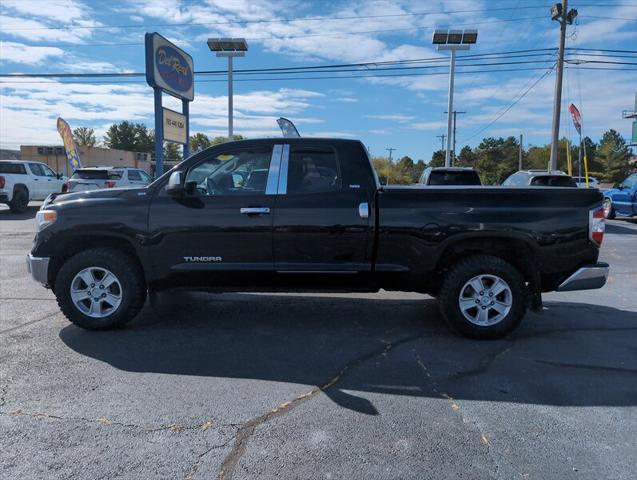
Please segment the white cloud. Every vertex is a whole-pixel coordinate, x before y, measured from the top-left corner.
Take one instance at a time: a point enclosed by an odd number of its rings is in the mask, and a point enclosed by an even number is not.
[[[8,62],[32,65],[36,65],[41,63],[49,57],[58,57],[64,55],[64,51],[56,47],[43,47],[31,46],[15,42],[8,42],[2,41],[0,44],[0,63]]]
[[[4,147],[15,147],[21,144],[36,144],[58,141],[55,123],[57,117],[62,115],[73,127],[84,126],[105,129],[105,125],[125,120],[146,123],[149,127],[153,127],[153,99],[152,90],[144,84],[106,84],[66,83],[50,80],[21,79],[9,84],[3,84],[0,90],[0,144]],[[235,132],[250,136],[281,136],[275,119],[282,115],[287,116],[300,125],[314,125],[323,123],[323,119],[302,114],[312,106],[311,101],[321,97],[320,93],[302,89],[281,89],[277,90],[261,90],[244,94],[235,95]],[[227,96],[198,95],[190,106],[192,131],[202,131],[208,134],[224,134],[227,123]],[[169,96],[164,96],[164,105],[169,108],[181,109],[180,102]]]
[[[366,118],[376,119],[404,123],[413,120],[415,117],[411,115],[399,114],[371,114],[369,115],[365,115]]]

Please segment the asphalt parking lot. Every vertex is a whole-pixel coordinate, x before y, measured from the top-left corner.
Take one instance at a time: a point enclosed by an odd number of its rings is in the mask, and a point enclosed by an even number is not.
[[[185,478],[375,478],[630,479],[637,477],[637,221],[609,221],[600,259],[613,267],[608,285],[600,291],[546,294],[543,315],[530,314],[510,339],[480,342],[454,336],[442,322],[433,298],[407,293],[304,295],[171,293],[156,296],[126,330],[89,333],[69,324],[60,312],[51,292],[28,280],[24,259],[31,246],[35,205],[25,214],[13,215],[0,206],[0,479]]]

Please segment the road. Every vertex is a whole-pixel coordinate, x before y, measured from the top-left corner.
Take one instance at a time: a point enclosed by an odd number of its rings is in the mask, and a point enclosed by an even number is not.
[[[452,334],[442,322],[433,298],[406,293],[296,295],[172,293],[156,296],[126,330],[89,333],[69,324],[60,312],[52,294],[28,279],[23,260],[31,245],[35,207],[19,216],[0,209],[0,381],[0,479],[180,478],[185,479],[275,478],[560,479],[633,479],[637,474],[637,222],[609,221],[600,259],[613,265],[608,285],[600,291],[546,294],[543,314],[529,314],[519,329],[506,340],[473,342]]]

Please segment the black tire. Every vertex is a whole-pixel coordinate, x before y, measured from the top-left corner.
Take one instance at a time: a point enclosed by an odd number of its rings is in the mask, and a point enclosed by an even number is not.
[[[509,263],[497,257],[485,255],[476,255],[464,259],[452,267],[444,278],[438,299],[440,311],[447,322],[453,329],[468,337],[478,339],[489,339],[500,338],[508,334],[519,325],[526,312],[528,301],[528,294],[524,279],[518,270]],[[497,276],[505,282],[509,288],[511,305],[509,310],[503,318],[492,325],[478,325],[466,318],[460,307],[460,299],[461,291],[465,289],[467,282],[480,275]],[[487,317],[492,310],[487,305]],[[478,308],[484,308],[476,306],[475,311],[479,313]]]
[[[143,273],[135,260],[125,253],[114,249],[104,248],[98,248],[83,251],[71,257],[62,265],[55,279],[54,290],[60,309],[71,322],[83,328],[93,330],[104,330],[122,327],[136,316],[143,306],[146,298],[146,288]],[[121,286],[121,302],[118,307],[106,316],[99,318],[94,318],[80,311],[71,298],[71,285],[76,275],[82,270],[91,267],[104,268],[113,273]]]
[[[604,215],[606,219],[613,219],[616,217],[616,213],[611,199],[609,198],[604,198],[603,202],[604,210]]]
[[[26,211],[28,206],[29,198],[28,192],[26,188],[21,186],[15,186],[12,199],[8,204],[11,212],[16,213],[22,213]]]

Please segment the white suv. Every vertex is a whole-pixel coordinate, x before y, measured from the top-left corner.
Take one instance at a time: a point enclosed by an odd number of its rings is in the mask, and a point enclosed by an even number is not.
[[[76,170],[65,185],[64,192],[73,192],[109,188],[127,188],[142,187],[147,185],[152,182],[152,178],[143,170],[134,168],[122,167],[84,167]]]
[[[51,193],[58,193],[63,190],[64,180],[61,174],[57,174],[47,165],[41,162],[12,160],[0,160],[0,202],[9,205],[11,211],[17,213],[24,212],[27,208],[29,201],[46,199]]]

